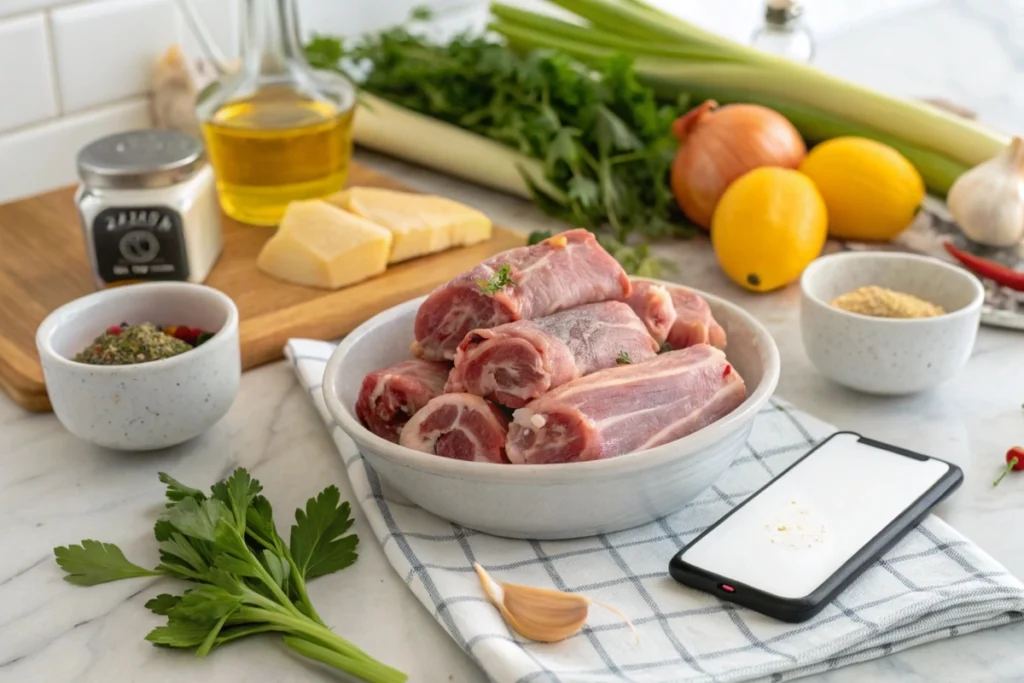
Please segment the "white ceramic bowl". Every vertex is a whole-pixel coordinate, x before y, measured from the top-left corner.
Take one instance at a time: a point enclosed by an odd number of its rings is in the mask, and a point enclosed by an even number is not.
[[[741,450],[750,432],[756,413],[772,394],[779,378],[780,363],[777,347],[767,330],[744,310],[717,297],[705,295],[716,318],[728,332],[728,358],[746,381],[749,398],[728,416],[689,436],[659,447],[606,460],[546,465],[507,465],[453,460],[408,449],[376,436],[359,424],[353,409],[363,377],[371,371],[408,358],[414,318],[422,299],[412,300],[377,315],[352,332],[335,351],[326,368],[323,390],[328,410],[387,485],[430,512],[464,526],[497,535],[520,538],[549,539],[581,537],[633,527],[677,511],[711,485]]]
[[[889,395],[909,394],[930,388],[954,376],[967,363],[975,342],[984,295],[983,286],[977,278],[966,270],[929,257],[892,252],[844,252],[818,258],[804,272],[801,279],[802,296],[801,323],[802,339],[809,358],[822,374],[843,385],[867,393]],[[865,316],[833,307],[830,302],[841,295],[869,284],[916,296],[943,307],[947,314],[930,318],[896,319]]]
[[[97,445],[120,450],[150,450],[171,446],[195,437],[216,423],[229,409],[238,390],[241,371],[237,309],[230,298],[211,287],[183,282],[164,282],[128,285],[93,293],[58,308],[46,318],[37,330],[36,341],[49,398],[58,419],[70,432]],[[216,332],[212,338],[195,349],[170,358],[135,365],[101,366],[76,362],[71,359],[109,326],[124,321],[129,323],[182,324]]]

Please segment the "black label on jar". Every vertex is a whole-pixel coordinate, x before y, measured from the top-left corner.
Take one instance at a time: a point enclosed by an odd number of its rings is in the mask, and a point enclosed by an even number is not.
[[[128,280],[188,280],[189,269],[180,214],[169,207],[143,207],[108,208],[99,213],[93,221],[93,238],[99,276],[107,283]]]

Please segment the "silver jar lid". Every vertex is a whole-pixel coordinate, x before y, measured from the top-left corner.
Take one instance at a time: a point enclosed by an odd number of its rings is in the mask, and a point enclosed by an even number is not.
[[[80,151],[77,157],[78,174],[85,185],[94,188],[133,189],[166,187],[185,181],[197,172],[206,163],[202,143],[192,136],[168,130],[135,130],[111,135],[97,140],[89,144]]]

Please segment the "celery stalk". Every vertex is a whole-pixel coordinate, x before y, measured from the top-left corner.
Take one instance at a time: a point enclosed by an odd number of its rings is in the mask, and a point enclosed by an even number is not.
[[[496,2],[491,4],[491,12],[499,21],[494,23],[512,31],[524,29],[621,52],[625,54],[644,54],[702,61],[721,61],[725,59],[715,50],[698,46],[681,45],[677,42],[664,41],[655,43],[619,35],[597,28],[582,26]]]
[[[1006,137],[974,123],[927,105],[888,96],[803,65],[764,54],[713,35],[634,0],[550,0],[557,5],[593,22],[599,29],[577,27],[545,15],[498,6],[499,19],[491,28],[509,38],[518,48],[547,47],[563,50],[583,60],[601,59],[623,51],[636,57],[635,66],[638,78],[658,88],[688,91],[712,88],[770,98],[796,106],[805,106],[876,131],[907,146],[971,167],[995,155],[1006,143]],[[672,37],[684,47],[699,47],[700,62],[675,53],[682,48],[665,44]],[[603,42],[603,37],[613,30],[619,34],[615,40]],[[580,31],[593,31],[591,38],[584,38]],[[643,48],[629,48],[630,43],[644,43]],[[940,178],[933,181],[939,186],[945,184]],[[717,52],[718,59],[706,57]]]

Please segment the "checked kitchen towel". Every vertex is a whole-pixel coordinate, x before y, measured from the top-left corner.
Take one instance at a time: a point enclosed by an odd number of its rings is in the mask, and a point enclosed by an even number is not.
[[[781,623],[677,584],[667,574],[668,559],[681,547],[835,429],[781,401],[771,401],[757,418],[749,444],[713,487],[679,513],[635,529],[581,540],[532,542],[497,538],[454,525],[391,496],[326,410],[320,385],[332,344],[307,340],[290,340],[285,351],[334,438],[358,500],[391,564],[430,613],[496,683],[681,683],[759,680],[782,681],[885,655],[920,644],[1022,619],[1024,586],[993,559],[934,515],[914,530],[818,616],[802,625]],[[639,629],[639,644],[626,625],[598,607],[592,610],[589,624],[577,635],[554,645],[525,641],[509,630],[485,597],[471,564],[476,560],[498,580],[580,593],[620,608]]]

